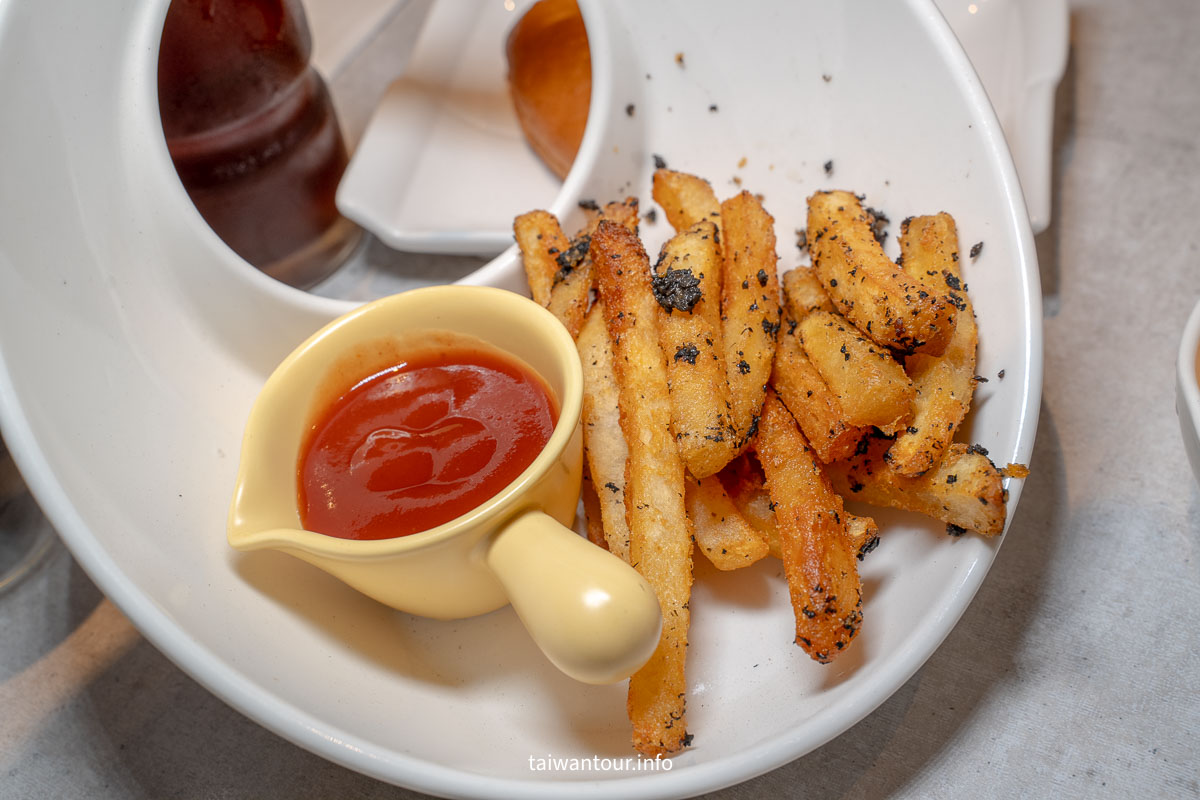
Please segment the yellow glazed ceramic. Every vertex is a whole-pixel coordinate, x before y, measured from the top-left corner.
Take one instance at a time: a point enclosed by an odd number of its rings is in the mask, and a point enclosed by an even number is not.
[[[244,436],[238,476],[228,522],[228,541],[239,550],[277,549],[303,559],[389,606],[418,615],[447,619],[483,614],[511,603],[542,652],[565,673],[588,683],[608,683],[626,678],[648,660],[658,642],[662,616],[653,590],[631,566],[568,529],[576,517],[582,466],[581,427],[582,373],[573,339],[548,311],[517,293],[487,287],[443,286],[414,290],[374,301],[330,323],[300,346],[271,375],[252,408]],[[545,450],[515,481],[482,505],[443,525],[409,536],[374,541],[341,539],[301,529],[297,495],[298,461],[305,433],[317,413],[353,384],[403,360],[403,354],[466,338],[517,357],[542,376],[558,400],[560,417]]]

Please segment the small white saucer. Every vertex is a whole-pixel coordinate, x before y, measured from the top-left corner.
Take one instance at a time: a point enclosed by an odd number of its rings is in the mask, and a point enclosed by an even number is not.
[[[510,100],[504,48],[508,30],[532,2],[482,3],[442,0],[433,5],[403,77],[391,84],[371,119],[343,177],[336,199],[340,211],[398,251],[493,256],[512,244],[512,218],[529,209],[547,207],[557,195],[562,184],[525,143]]]

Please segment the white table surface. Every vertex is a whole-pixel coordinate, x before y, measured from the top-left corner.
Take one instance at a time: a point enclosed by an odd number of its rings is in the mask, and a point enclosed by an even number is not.
[[[1045,385],[1032,471],[1006,541],[984,585],[962,620],[924,667],[873,714],[834,741],[785,767],[711,797],[1200,797],[1200,491],[1188,468],[1174,411],[1173,368],[1176,343],[1200,286],[1200,4],[1192,0],[1071,0],[1071,59],[1057,98],[1053,222],[1038,239],[1045,307]],[[37,571],[0,598],[0,798],[403,798],[420,796],[348,771],[292,745],[248,720],[188,678],[153,647],[99,591],[59,544]],[[373,246],[361,263],[339,274],[325,291],[371,296],[378,281],[428,274],[429,262]],[[437,266],[448,280],[473,268],[466,259]]]

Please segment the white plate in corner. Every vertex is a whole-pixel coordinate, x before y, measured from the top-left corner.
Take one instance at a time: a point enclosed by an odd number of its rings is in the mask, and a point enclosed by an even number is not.
[[[561,187],[561,181],[539,160],[525,142],[510,100],[504,46],[509,29],[532,2],[475,2],[471,0],[439,0],[433,5],[404,75],[391,84],[366,129],[339,186],[336,202],[341,213],[370,231],[390,247],[407,252],[493,256],[512,244],[511,220],[526,209],[550,207]]]
[[[935,0],[969,57],[982,82],[1003,129],[1017,169],[1033,231],[1040,234],[1049,224],[1051,216],[1052,150],[1055,90],[1065,71],[1069,46],[1069,17],[1066,0]]]

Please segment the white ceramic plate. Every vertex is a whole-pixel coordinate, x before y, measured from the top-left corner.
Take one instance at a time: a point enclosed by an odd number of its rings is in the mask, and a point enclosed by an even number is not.
[[[690,795],[744,780],[804,754],[850,727],[902,685],[951,630],[988,571],[1000,540],[946,537],[942,526],[900,513],[880,513],[884,542],[863,564],[866,623],[853,649],[831,667],[816,665],[791,643],[794,623],[777,563],[719,575],[698,560],[689,666],[689,727],[696,740],[667,770],[531,770],[531,759],[630,757],[623,686],[589,687],[570,682],[544,661],[509,610],[453,623],[415,619],[378,606],[301,562],[276,554],[240,555],[225,545],[224,523],[244,419],[265,376],[298,341],[350,305],[287,289],[241,263],[203,224],[174,176],[157,122],[153,68],[165,1],[117,5],[10,0],[0,7],[0,102],[12,118],[0,156],[0,412],[6,441],[40,503],[88,574],[173,661],[233,706],[297,744],[368,775],[441,795],[501,797],[661,797]],[[959,221],[964,248],[983,241],[981,255],[963,262],[979,319],[981,387],[967,434],[999,463],[1029,461],[1041,386],[1040,302],[1033,244],[1017,180],[999,125],[961,49],[932,3],[920,0],[844,3],[647,3],[586,2],[597,87],[581,155],[553,207],[575,224],[579,198],[648,197],[652,155],[710,178],[722,196],[742,185],[761,194],[776,219],[783,267],[801,259],[791,243],[809,192],[826,186],[851,188],[894,218],[948,209]],[[519,262],[510,250],[471,278],[474,282],[521,288]],[[652,253],[667,231],[662,220],[643,228]],[[1009,502],[1014,509],[1022,486],[1012,483]]]

